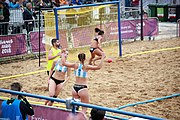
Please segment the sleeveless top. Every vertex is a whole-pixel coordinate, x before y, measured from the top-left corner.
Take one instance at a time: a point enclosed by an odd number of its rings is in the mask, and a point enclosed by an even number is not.
[[[49,60],[48,59],[47,70],[50,71],[53,63],[55,61],[60,57],[58,55],[55,59]],[[55,56],[60,52],[62,51],[60,49],[56,49],[53,47],[51,48],[52,52],[52,56]]]
[[[98,36],[99,35],[95,36],[93,40],[96,40],[94,41],[98,42]]]
[[[60,63],[61,63],[60,58],[59,58],[55,66],[55,70],[61,72],[67,72],[67,67],[65,66],[61,66]]]
[[[76,77],[87,78],[87,72],[85,71],[83,71],[82,67],[83,69],[83,65],[81,64],[79,64],[78,69],[74,70],[74,73]]]
[[[8,118],[10,120],[23,120],[22,115],[20,111],[20,104],[21,100],[15,99],[11,104],[7,104],[7,100],[3,101],[2,104],[1,108],[2,110],[2,116],[0,117],[4,118]],[[27,120],[27,116],[26,119]]]

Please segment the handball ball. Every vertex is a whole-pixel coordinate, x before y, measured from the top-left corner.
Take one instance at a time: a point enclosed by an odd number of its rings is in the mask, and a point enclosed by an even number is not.
[[[107,61],[109,63],[111,63],[113,60],[110,58],[108,58]]]

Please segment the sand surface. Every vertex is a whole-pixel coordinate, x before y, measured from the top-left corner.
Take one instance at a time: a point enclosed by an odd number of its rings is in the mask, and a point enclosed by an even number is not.
[[[88,86],[90,98],[90,103],[104,106],[114,108],[124,105],[128,104],[152,99],[174,94],[176,93],[180,93],[180,49],[170,50],[158,52],[154,52],[146,54],[142,54],[133,56],[129,56],[121,58],[118,57],[118,47],[116,43],[111,45],[105,46],[103,48],[106,53],[107,58],[112,58],[114,62],[110,63],[104,62],[103,69],[96,71],[90,71],[88,74]],[[172,120],[180,120],[180,97],[176,97],[164,100],[146,104],[135,106],[137,107],[130,107],[123,109],[123,110],[160,117]],[[47,85],[47,76],[46,72],[42,72],[36,74],[25,76],[8,79],[0,80],[0,88],[4,88],[8,89],[9,85],[13,82],[19,82],[23,84],[23,89],[30,93],[48,96]],[[150,41],[139,41],[128,43],[123,43],[123,55],[134,53],[165,48],[171,48],[175,47],[180,46],[180,38],[173,38],[169,39]],[[46,63],[45,58],[41,58],[41,67],[38,66],[38,59],[22,61],[14,62],[0,65],[0,77],[10,76],[25,73],[32,72],[45,69]],[[71,89],[74,82],[73,70],[72,72],[70,81],[66,84],[58,97],[64,99],[71,97]],[[70,51],[69,59],[75,61],[77,57],[76,56],[78,52],[87,52],[87,57],[89,58],[89,53],[88,49]],[[0,93],[0,96],[8,96],[8,94]],[[44,101],[30,98],[29,99],[36,101]]]

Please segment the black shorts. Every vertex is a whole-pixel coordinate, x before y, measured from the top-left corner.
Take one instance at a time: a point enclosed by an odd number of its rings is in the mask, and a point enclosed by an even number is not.
[[[51,79],[57,84],[55,85],[59,85],[59,84],[64,82],[66,80],[58,80],[51,76]]]
[[[78,91],[82,89],[87,88],[87,86],[86,85],[82,85],[74,84],[73,89],[74,87],[74,89],[78,94]]]
[[[93,52],[96,48],[92,48],[91,46],[90,51],[92,54]]]

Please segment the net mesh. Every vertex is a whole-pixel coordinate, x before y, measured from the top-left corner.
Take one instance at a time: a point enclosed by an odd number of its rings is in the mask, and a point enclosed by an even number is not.
[[[103,30],[104,30],[105,34],[103,41],[104,42],[112,40],[117,40],[117,37],[111,37],[111,36],[108,31],[110,30],[112,26],[117,28],[118,27],[117,18],[117,5],[101,5],[103,6],[88,7],[76,8],[61,10],[58,11],[58,20],[59,34],[61,45],[64,48],[75,48],[83,46],[89,45],[94,36],[94,28],[97,27]],[[46,44],[46,48],[47,52],[50,47],[50,43],[51,39],[56,37],[55,24],[55,17],[54,12],[44,12],[45,22],[45,32]]]

